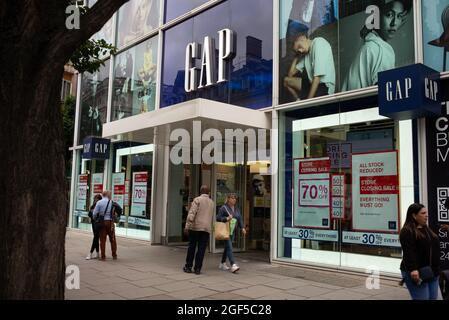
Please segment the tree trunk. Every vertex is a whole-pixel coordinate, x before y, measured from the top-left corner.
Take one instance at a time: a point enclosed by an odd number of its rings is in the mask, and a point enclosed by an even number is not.
[[[27,72],[22,80],[10,81],[2,78],[0,87],[6,95],[0,120],[1,133],[0,144],[0,156],[2,165],[0,167],[0,201],[2,208],[0,215],[0,299],[60,299],[64,297],[65,269],[65,233],[67,222],[67,192],[64,180],[64,155],[62,125],[59,96],[63,71],[56,73],[42,72],[32,75],[33,68],[24,68]],[[17,70],[17,64],[3,67]]]
[[[0,1],[0,194],[0,299],[63,299],[65,284],[65,233],[68,215],[67,208],[68,195],[64,178],[64,146],[60,94],[64,65],[76,49],[102,27],[115,11],[128,0],[99,0],[81,19],[81,30],[67,30],[65,24],[65,10],[71,0],[26,0],[22,1]]]

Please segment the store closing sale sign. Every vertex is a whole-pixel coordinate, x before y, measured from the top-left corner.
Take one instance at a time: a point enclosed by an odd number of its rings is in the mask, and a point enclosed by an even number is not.
[[[330,229],[330,199],[329,195],[330,185],[330,157],[323,158],[294,159],[294,204],[293,225],[297,227]]]
[[[147,190],[148,173],[146,172],[134,172],[133,175],[133,187],[132,198],[131,215],[136,216],[145,217],[146,215]]]
[[[364,231],[398,233],[399,229],[399,186],[397,158],[397,151],[388,151],[384,152],[352,154],[353,200],[353,231]]]

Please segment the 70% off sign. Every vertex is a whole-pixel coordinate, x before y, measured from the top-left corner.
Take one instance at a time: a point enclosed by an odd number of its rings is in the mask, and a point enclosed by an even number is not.
[[[299,206],[322,206],[324,207],[329,206],[329,179],[324,179],[322,180],[300,180],[299,182],[300,186],[299,191]]]

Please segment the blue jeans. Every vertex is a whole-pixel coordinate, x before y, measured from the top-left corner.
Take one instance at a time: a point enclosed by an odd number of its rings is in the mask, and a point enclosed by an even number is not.
[[[233,255],[233,251],[232,242],[233,236],[231,236],[229,240],[225,240],[224,243],[225,244],[221,262],[224,263],[226,262],[226,258],[228,258],[231,265],[232,266],[235,262]]]
[[[439,282],[439,276],[436,277],[432,280],[428,282],[422,282],[421,285],[417,285],[412,279],[409,272],[402,271],[402,276],[405,281],[405,283],[413,300],[435,300],[438,298]]]

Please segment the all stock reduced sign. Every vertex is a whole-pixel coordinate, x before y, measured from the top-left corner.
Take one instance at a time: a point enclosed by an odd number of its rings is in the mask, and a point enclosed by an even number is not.
[[[449,232],[445,230],[442,226],[449,223],[449,116],[426,118],[426,132],[427,170],[428,201],[429,223],[432,230],[436,232],[439,237],[440,243],[440,261],[443,269],[449,269]]]

